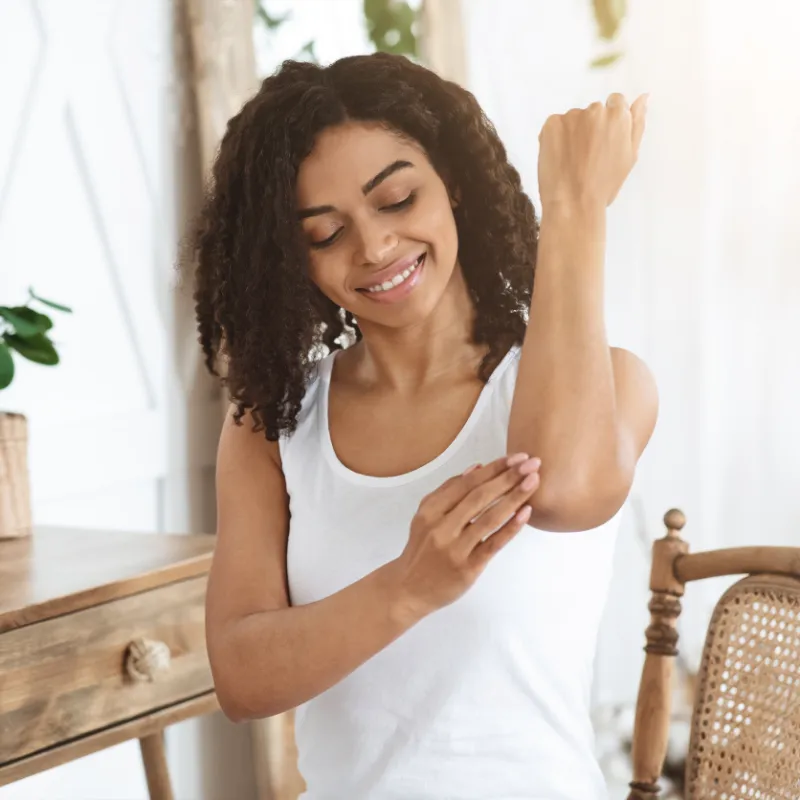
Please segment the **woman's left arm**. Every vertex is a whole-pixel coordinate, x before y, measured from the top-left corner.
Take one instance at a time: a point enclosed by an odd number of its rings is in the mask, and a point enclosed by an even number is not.
[[[542,458],[540,487],[532,499],[531,525],[546,531],[589,530],[612,518],[628,496],[637,461],[653,433],[659,406],[655,382],[647,366],[630,352],[608,346],[604,318],[604,272],[606,212],[633,167],[644,128],[645,96],[629,107],[621,95],[611,95],[606,105],[598,104],[548,119],[540,137],[539,177],[542,211],[535,285],[509,422],[508,453],[523,452]]]

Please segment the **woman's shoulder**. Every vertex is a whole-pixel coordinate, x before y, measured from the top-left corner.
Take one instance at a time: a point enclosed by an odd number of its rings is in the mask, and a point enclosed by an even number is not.
[[[326,379],[330,374],[330,369],[334,355],[336,351],[331,352],[314,360],[307,372],[302,397],[292,433],[282,431],[278,441],[274,443],[278,463],[283,466],[289,443],[303,437],[314,424],[319,405],[322,399]]]
[[[247,410],[237,422],[238,408],[235,403],[230,403],[223,424],[220,443],[220,450],[224,449],[233,453],[235,460],[239,462],[256,461],[268,458],[281,467],[281,460],[279,442],[268,440],[263,430],[256,430],[252,416]]]

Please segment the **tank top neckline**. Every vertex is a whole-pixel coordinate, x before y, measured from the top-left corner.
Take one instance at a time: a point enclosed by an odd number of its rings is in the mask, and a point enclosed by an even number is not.
[[[327,462],[335,474],[351,483],[366,486],[387,488],[410,483],[427,475],[442,466],[452,458],[462,446],[483,412],[495,384],[520,349],[519,345],[512,345],[496,367],[483,387],[467,420],[448,447],[432,460],[409,472],[393,476],[373,476],[360,473],[350,469],[340,461],[334,450],[330,434],[329,415],[329,394],[333,364],[338,350],[331,353],[322,360],[320,366],[320,382],[319,391],[321,395],[320,434],[322,451]]]

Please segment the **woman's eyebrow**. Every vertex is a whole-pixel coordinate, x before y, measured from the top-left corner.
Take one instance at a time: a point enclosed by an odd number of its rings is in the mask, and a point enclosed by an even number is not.
[[[367,195],[390,176],[401,169],[410,168],[414,166],[411,162],[403,160],[397,160],[392,163],[383,169],[367,182],[362,188],[362,194]],[[298,216],[300,220],[319,215],[329,213],[336,211],[335,207],[331,205],[324,205],[298,210]]]
[[[368,194],[391,175],[400,170],[406,168],[413,168],[413,163],[403,160],[397,160],[386,167],[366,183],[362,188],[362,192],[365,196]]]

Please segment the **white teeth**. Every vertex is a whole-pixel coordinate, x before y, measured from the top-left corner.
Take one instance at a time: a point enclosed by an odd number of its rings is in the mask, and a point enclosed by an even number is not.
[[[423,256],[419,256],[421,257],[409,268],[396,275],[390,280],[388,280],[377,286],[365,289],[369,292],[377,292],[386,291],[393,288],[406,280],[416,269],[422,261]]]

